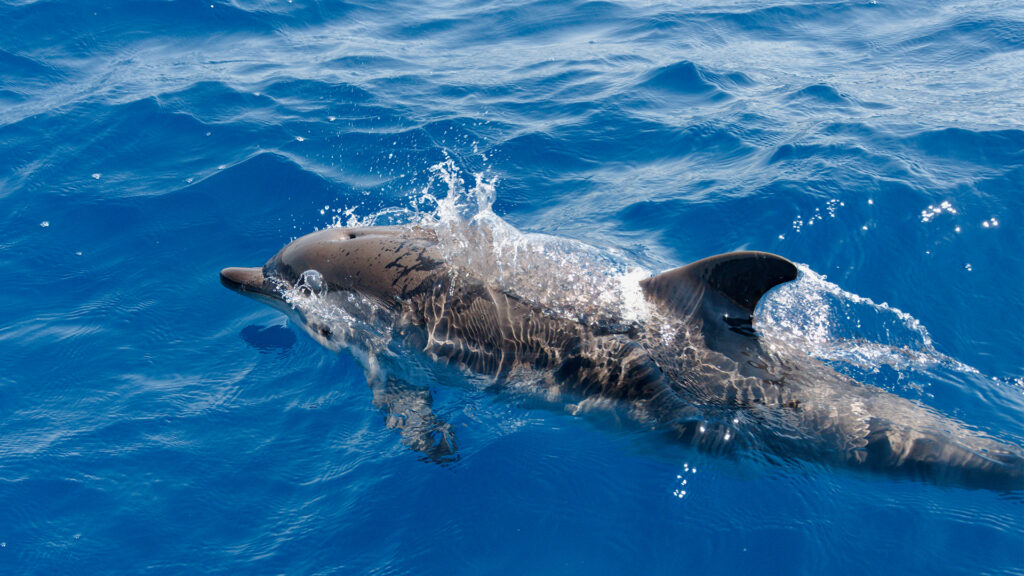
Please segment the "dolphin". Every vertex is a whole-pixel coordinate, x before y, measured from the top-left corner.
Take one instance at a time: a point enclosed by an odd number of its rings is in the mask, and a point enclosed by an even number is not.
[[[329,228],[293,240],[261,267],[223,269],[219,276],[224,286],[285,311],[316,340],[330,349],[351,351],[365,368],[376,406],[386,414],[387,426],[399,431],[405,444],[432,460],[447,463],[459,457],[451,426],[432,412],[430,392],[381,367],[381,359],[395,342],[438,364],[453,367],[488,389],[503,389],[526,381],[535,392],[574,411],[607,406],[675,440],[712,454],[756,451],[771,459],[807,461],[911,477],[940,484],[1013,491],[1024,489],[1024,452],[1018,447],[993,440],[923,405],[856,381],[798,350],[764,344],[754,327],[754,309],[768,290],[798,277],[798,267],[779,255],[748,251],[717,255],[638,281],[651,316],[633,320],[613,312],[565,314],[509,289],[446,256],[435,228],[419,226]]]

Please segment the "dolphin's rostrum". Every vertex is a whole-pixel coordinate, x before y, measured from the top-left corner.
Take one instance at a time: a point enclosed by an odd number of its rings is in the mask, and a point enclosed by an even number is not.
[[[287,245],[261,268],[224,268],[220,281],[229,288],[267,302],[291,314],[316,340],[333,349],[350,348],[365,366],[376,404],[386,413],[388,426],[399,430],[408,446],[439,462],[457,457],[455,438],[449,425],[432,414],[430,393],[379,369],[374,342],[399,340],[433,360],[458,367],[490,387],[504,387],[528,372],[539,392],[578,408],[588,403],[618,406],[640,422],[705,451],[759,450],[782,459],[793,458],[899,474],[940,483],[1005,490],[1024,490],[1024,458],[1019,448],[984,437],[922,405],[853,380],[798,351],[764,347],[753,327],[753,314],[759,300],[769,289],[798,277],[797,267],[783,257],[761,252],[739,252],[717,255],[643,280],[639,283],[653,316],[633,321],[610,314],[563,314],[504,288],[445,257],[434,228],[406,227],[332,228],[304,236]]]

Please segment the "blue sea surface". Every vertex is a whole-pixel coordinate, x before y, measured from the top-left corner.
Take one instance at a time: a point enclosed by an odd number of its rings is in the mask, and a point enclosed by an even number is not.
[[[436,210],[428,198],[491,186],[494,197],[483,206],[523,233],[541,233],[593,245],[621,262],[657,271],[738,248],[771,251],[803,265],[797,293],[767,301],[758,323],[799,335],[809,352],[870,384],[933,408],[1005,443],[1024,446],[1024,8],[1019,0],[940,2],[762,0],[656,1],[0,0],[0,266],[5,275],[0,321],[0,574],[1024,574],[1024,504],[1020,495],[960,488],[814,465],[708,455],[504,395],[436,385],[434,409],[456,427],[461,459],[447,467],[420,460],[374,407],[363,370],[351,354],[326,351],[277,312],[222,288],[217,275],[222,266],[259,266],[289,240],[326,226],[366,221],[408,222]]]

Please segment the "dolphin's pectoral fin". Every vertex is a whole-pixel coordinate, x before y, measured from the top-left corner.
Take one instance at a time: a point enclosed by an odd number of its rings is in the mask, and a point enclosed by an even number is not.
[[[453,430],[449,423],[437,417],[432,410],[432,400],[429,390],[415,386],[391,376],[370,380],[374,405],[385,413],[387,427],[399,431],[406,446],[424,455],[426,459],[443,464],[451,463],[458,460],[457,447]]]
[[[734,252],[710,257],[641,281],[641,286],[647,298],[659,304],[668,311],[683,318],[701,320],[705,338],[709,347],[722,351],[727,348],[746,347],[742,340],[737,340],[736,335],[747,338],[754,336],[753,313],[759,301],[767,291],[778,285],[796,279],[798,271],[794,264],[782,257],[765,252]]]

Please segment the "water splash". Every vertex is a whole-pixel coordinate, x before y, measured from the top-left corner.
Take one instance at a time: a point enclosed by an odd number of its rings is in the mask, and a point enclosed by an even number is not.
[[[388,346],[391,340],[391,334],[387,327],[390,323],[387,311],[372,299],[354,292],[328,292],[324,281],[318,271],[306,270],[292,287],[282,282],[279,286],[283,300],[290,308],[290,313],[299,315],[295,323],[303,327],[317,341],[326,348],[337,351],[347,349],[366,361],[367,368],[376,364],[375,357]]]
[[[770,345],[796,345],[808,353],[824,360],[844,363],[861,370],[874,373],[883,365],[898,371],[923,370],[939,367],[963,373],[978,374],[977,370],[937,351],[927,330],[915,317],[885,303],[878,304],[869,299],[843,290],[804,265],[798,265],[801,274],[795,281],[779,286],[762,301],[757,315],[758,329],[764,341]]]
[[[525,233],[495,214],[492,209],[496,194],[497,177],[484,173],[475,173],[469,179],[450,157],[430,168],[428,182],[423,188],[410,194],[406,206],[386,209],[360,218],[352,207],[343,211],[348,216],[343,225],[340,217],[334,217],[334,226],[359,226],[400,225],[428,227],[437,233],[441,253],[457,274],[485,279],[501,290],[538,305],[550,313],[590,323],[634,322],[646,319],[650,314],[638,283],[651,272],[635,264],[622,254],[593,247],[574,240],[535,233]]]

